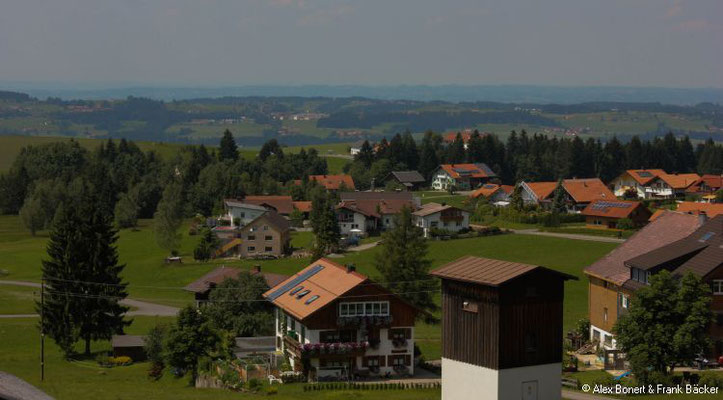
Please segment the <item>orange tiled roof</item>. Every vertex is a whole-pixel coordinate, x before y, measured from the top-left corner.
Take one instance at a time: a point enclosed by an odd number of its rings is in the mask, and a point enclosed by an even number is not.
[[[468,163],[464,164],[443,164],[439,166],[451,177],[455,179],[458,179],[462,177],[459,171],[466,171],[465,176],[463,177],[474,178],[489,178],[498,176],[485,164],[483,163]]]
[[[321,258],[270,290],[265,293],[263,297],[267,298],[279,288],[318,265],[323,266],[323,268],[296,286],[288,289],[292,292],[294,288],[303,286],[302,290],[292,295],[286,292],[272,300],[273,304],[299,320],[302,320],[346,293],[358,285],[369,280],[366,276],[357,272],[349,272],[346,267],[331,261],[325,258]],[[310,291],[300,299],[296,296],[306,290]],[[306,302],[314,296],[320,296],[309,304]]]
[[[470,193],[469,197],[473,198],[477,198],[481,196],[487,198],[491,196],[495,193],[500,190],[504,190],[501,185],[493,184],[485,184],[478,189]]]
[[[632,169],[624,171],[629,175],[641,185],[645,185],[646,184],[658,176],[662,174],[666,174],[665,170],[659,169]]]
[[[313,180],[317,182],[323,186],[328,190],[338,190],[343,182],[349,190],[355,190],[355,186],[352,178],[350,175],[340,174],[338,175],[309,175],[309,181]]]
[[[700,176],[696,174],[690,173],[692,174],[662,174],[657,177],[657,179],[660,179],[670,186],[675,189],[683,189],[687,188],[700,180]]]
[[[565,189],[576,202],[580,203],[584,203],[599,199],[610,200],[616,200],[616,196],[610,190],[599,178],[590,178],[588,179],[567,179],[562,182]]]
[[[709,218],[713,218],[718,215],[723,213],[723,203],[709,203],[687,202],[682,202],[678,204],[677,211],[692,214],[697,214],[703,212],[707,214]]]
[[[468,131],[463,131],[461,132],[450,132],[446,133],[443,137],[443,140],[447,143],[451,143],[455,141],[458,133],[460,134],[462,139],[464,143],[467,143],[470,139],[472,135],[472,132]]]
[[[616,200],[612,201],[604,200],[595,200],[586,206],[586,208],[581,213],[582,215],[591,216],[595,216],[613,218],[627,218],[639,207],[643,206],[641,202],[635,201],[626,201]]]
[[[294,208],[302,212],[310,212],[312,209],[312,202],[310,201],[294,201],[293,204]]]
[[[687,192],[696,193],[705,191],[700,187],[704,184],[712,191],[716,191],[723,188],[723,175],[706,174],[701,176],[699,180],[688,188]]]
[[[247,203],[264,206],[269,206],[275,209],[279,214],[283,214],[288,215],[293,211],[293,202],[291,196],[246,196],[243,201]]]
[[[557,186],[557,182],[524,182],[527,186],[535,195],[539,200],[543,200],[549,197],[553,193]]]

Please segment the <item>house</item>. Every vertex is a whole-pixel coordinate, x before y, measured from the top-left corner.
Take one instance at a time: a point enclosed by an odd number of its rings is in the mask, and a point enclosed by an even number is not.
[[[606,200],[613,201],[617,200],[614,194],[597,178],[589,178],[585,179],[563,179],[562,186],[565,192],[565,202],[567,205],[568,212],[578,212],[585,208],[588,204],[595,200]],[[523,181],[519,184],[522,190],[521,195],[525,204],[535,204],[545,208],[550,206],[554,198],[554,194],[559,182],[525,182]]]
[[[700,176],[696,174],[660,174],[648,182],[644,187],[645,197],[646,199],[655,198],[670,198],[683,197],[688,189],[694,184],[700,180]]]
[[[503,202],[509,202],[509,198],[514,190],[514,186],[508,185],[501,185],[490,183],[482,185],[480,188],[472,192],[469,196],[470,198],[475,199],[482,197],[487,199],[490,203],[499,204]]]
[[[707,201],[715,198],[715,193],[722,189],[723,189],[723,175],[706,174],[701,176],[699,180],[689,187],[686,191],[687,195],[701,196],[708,197]]]
[[[7,400],[53,400],[53,398],[34,386],[12,374],[6,372],[0,371],[0,399]]]
[[[452,232],[457,232],[463,229],[469,229],[469,224],[470,212],[450,205],[435,203],[426,203],[418,210],[413,213],[413,223],[417,226],[423,229],[425,237],[429,237],[431,229],[437,229]]]
[[[308,219],[312,209],[312,202],[310,201],[294,201],[293,204],[294,209],[299,211],[300,212],[301,212],[304,217],[304,219]]]
[[[276,212],[281,215],[288,217],[294,209],[294,203],[291,196],[285,196],[274,195],[270,196],[246,196],[243,200],[244,203],[257,205]]]
[[[268,211],[237,230],[236,238],[242,242],[236,247],[236,255],[242,258],[278,258],[286,254],[290,247],[290,225],[288,220],[273,211]]]
[[[113,350],[113,357],[119,357],[124,356],[128,357],[135,362],[144,361],[148,358],[145,351],[145,336],[137,335],[112,335],[111,342],[111,346]]]
[[[361,152],[361,149],[364,143],[364,140],[360,140],[352,144],[349,151],[350,155],[355,156]]]
[[[619,316],[628,309],[630,298],[633,292],[626,283],[631,280],[630,270],[626,267],[625,262],[633,258],[686,237],[695,231],[699,227],[700,222],[697,216],[673,212],[664,212],[605,256],[583,270],[589,281],[588,300],[588,315],[591,323],[590,334],[590,340],[599,343],[604,349],[616,349],[616,344],[612,331],[613,327]]]
[[[709,335],[714,347],[707,352],[706,356],[716,360],[723,355],[723,214],[708,220],[704,215],[699,218],[705,222],[697,230],[682,239],[667,244],[625,261],[625,266],[629,268],[630,278],[624,286],[633,292],[649,284],[649,277],[663,270],[669,271],[676,276],[682,276],[690,272],[701,278],[703,282],[711,287],[712,299],[710,306],[715,318],[709,327]]]
[[[611,181],[609,185],[617,197],[629,197],[646,198],[645,189],[646,185],[656,177],[667,173],[661,169],[632,169],[625,171],[620,175]]]
[[[394,227],[394,216],[399,213],[403,207],[408,207],[415,211],[419,206],[419,200],[409,192],[341,192],[340,201],[336,208],[337,216],[341,234],[348,234],[353,232],[364,233],[383,231]]]
[[[408,190],[412,191],[418,189],[425,184],[426,180],[418,171],[393,171],[383,179],[383,183],[387,184],[390,182],[394,182],[402,186]]]
[[[593,228],[603,228],[616,229],[618,220],[627,219],[631,220],[634,226],[639,227],[645,225],[653,214],[650,211],[642,202],[636,201],[623,201],[617,200],[613,201],[601,200],[594,200],[580,213],[585,216],[587,226]]]
[[[723,203],[707,203],[689,202],[686,201],[678,203],[677,211],[692,214],[698,214],[705,213],[709,218],[713,218],[718,215],[723,214]]]
[[[237,268],[222,266],[211,271],[195,281],[187,285],[184,290],[194,293],[194,297],[197,308],[204,302],[208,301],[210,292],[215,287],[227,279],[236,279],[242,270]],[[253,275],[262,275],[269,288],[274,287],[288,278],[288,276],[274,273],[262,272],[260,264],[247,271]]]
[[[545,267],[477,257],[467,256],[433,270],[430,274],[442,279],[442,400],[503,399],[561,399],[560,375],[563,349],[563,301],[565,281],[578,278]]]
[[[462,137],[463,144],[465,151],[468,147],[468,143],[471,138],[473,131],[469,129],[459,132],[448,132],[443,135],[443,141],[446,145],[450,145],[455,141],[458,134]]]
[[[359,376],[394,374],[414,374],[414,334],[417,309],[366,276],[357,272],[353,266],[343,266],[322,257],[285,281],[266,292],[263,296],[275,306],[276,332],[276,349],[289,357],[290,364],[295,371],[303,371],[311,379],[322,379],[327,377],[344,378]]]
[[[341,174],[336,175],[309,175],[308,177],[309,181],[314,181],[324,187],[328,191],[335,192],[341,189],[351,190],[355,190],[355,186],[352,177],[349,175]],[[297,180],[294,182],[298,185],[301,185],[301,180]]]
[[[267,208],[260,205],[247,203],[239,200],[229,199],[224,200],[224,204],[226,211],[225,219],[229,221],[230,226],[234,228],[245,225],[267,212]]]
[[[444,164],[439,166],[432,176],[431,187],[435,190],[447,190],[451,187],[461,190],[468,190],[473,189],[493,179],[497,178],[497,174],[493,171],[484,163],[474,163],[470,164]]]

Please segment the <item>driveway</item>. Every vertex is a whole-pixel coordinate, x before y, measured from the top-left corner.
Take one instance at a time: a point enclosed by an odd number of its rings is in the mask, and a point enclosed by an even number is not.
[[[120,304],[131,307],[135,309],[126,313],[127,316],[174,316],[178,313],[179,308],[127,298],[120,301]],[[41,283],[22,281],[4,280],[0,280],[0,285],[8,285],[41,288]],[[13,318],[36,317],[39,315],[35,314],[9,314],[7,315],[0,315],[0,318]]]

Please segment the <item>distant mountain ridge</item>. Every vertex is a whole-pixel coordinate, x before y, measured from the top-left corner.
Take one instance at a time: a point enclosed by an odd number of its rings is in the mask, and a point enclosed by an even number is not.
[[[54,84],[6,83],[0,82],[2,88],[27,93],[37,98],[56,97],[64,99],[114,99],[136,96],[168,101],[215,97],[240,96],[266,96],[270,97],[287,96],[310,97],[362,97],[374,99],[463,102],[485,101],[511,103],[546,104],[552,103],[569,104],[588,102],[657,102],[676,105],[692,105],[706,102],[723,104],[723,88],[684,88],[595,86],[575,87],[520,85],[410,85],[384,86],[342,85],[253,85],[214,87],[135,86],[130,85],[106,88],[64,84]]]

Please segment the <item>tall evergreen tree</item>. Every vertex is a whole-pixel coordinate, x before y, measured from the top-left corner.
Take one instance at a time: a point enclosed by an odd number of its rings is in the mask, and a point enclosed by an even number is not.
[[[418,169],[421,174],[428,180],[430,179],[432,174],[440,164],[440,161],[438,155],[438,142],[439,136],[433,132],[429,131],[425,133],[422,141],[420,151],[420,159]]]
[[[220,142],[219,155],[219,159],[222,161],[227,160],[236,161],[239,157],[236,143],[232,134],[227,128],[223,134],[222,138]]]
[[[474,163],[484,162],[488,163],[491,161],[485,159],[485,148],[483,148],[485,145],[478,131],[475,131],[471,136],[468,142],[467,156],[469,162]]]
[[[315,235],[315,244],[313,252],[313,258],[316,259],[337,250],[340,237],[340,232],[336,215],[334,209],[334,204],[331,200],[329,195],[323,188],[318,187],[312,195],[312,209],[310,214],[310,218],[313,231]]]
[[[362,145],[359,152],[355,157],[355,161],[360,161],[366,168],[370,167],[374,160],[374,152],[372,147],[368,140],[365,140]]]
[[[460,133],[457,133],[455,140],[450,144],[447,149],[446,162],[451,164],[458,163],[464,163],[466,159],[466,154],[465,150],[464,141]]]
[[[174,182],[168,184],[164,190],[162,198],[154,215],[154,229],[157,242],[160,247],[173,253],[179,249],[181,237],[179,232],[182,222],[183,213],[182,192],[181,184]]]
[[[428,279],[428,271],[431,265],[431,261],[427,257],[428,246],[422,229],[414,225],[412,218],[412,210],[405,206],[396,217],[394,227],[382,234],[382,247],[375,260],[375,265],[385,281],[388,288],[412,304],[423,310],[433,311],[437,308],[432,292],[434,288]]]
[[[73,346],[79,338],[85,341],[85,354],[90,354],[90,344],[92,340],[107,340],[114,334],[121,333],[130,322],[123,320],[123,314],[129,309],[118,303],[127,296],[126,287],[119,276],[125,266],[119,264],[116,246],[117,232],[113,229],[111,216],[95,209],[91,197],[64,203],[58,209],[47,248],[49,259],[42,262],[43,278],[47,286],[44,307],[45,323],[43,328],[55,341],[67,356],[73,353]]]

